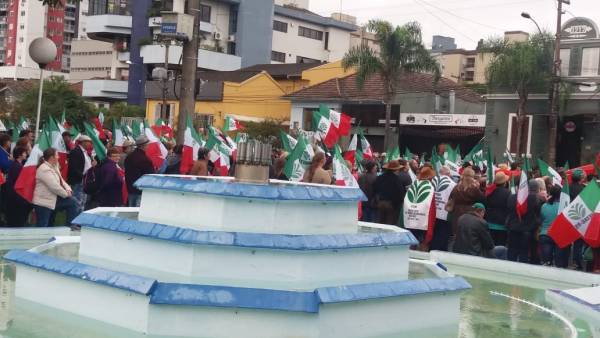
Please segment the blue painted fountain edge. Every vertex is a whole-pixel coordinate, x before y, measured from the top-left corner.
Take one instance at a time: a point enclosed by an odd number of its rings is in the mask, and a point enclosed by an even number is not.
[[[12,250],[3,257],[8,261],[78,279],[150,296],[150,304],[261,309],[297,312],[318,313],[321,304],[329,304],[435,293],[457,292],[472,288],[462,277],[455,277],[434,279],[406,280],[402,281],[319,288],[312,292],[290,291],[234,287],[167,283],[161,283],[154,279],[113,271],[85,264],[22,250]]]
[[[313,250],[348,249],[389,246],[405,246],[419,244],[411,232],[395,232],[319,235],[292,235],[257,233],[228,232],[214,231],[201,231],[154,223],[88,213],[82,213],[72,222],[81,226],[162,240],[190,244],[226,246],[253,248],[308,251]]]
[[[304,201],[327,201],[336,202],[367,201],[366,197],[360,188],[353,188],[330,186],[279,184],[262,185],[256,184],[241,183],[233,181],[210,181],[209,179],[194,177],[178,177],[154,175],[145,175],[136,181],[134,185],[141,190],[148,189],[154,189],[201,194],[215,195],[217,196],[251,198],[271,200]]]
[[[145,295],[149,295],[156,284],[156,280],[129,274],[117,272],[77,262],[65,260],[50,256],[31,252],[23,250],[10,250],[4,257],[4,259],[13,262],[48,271],[57,273],[71,277],[109,286]]]
[[[561,290],[551,289],[549,291],[566,298],[577,303],[585,306],[588,307],[594,311],[599,312],[600,312],[600,304],[598,305],[593,304],[589,303],[584,300],[567,293]]]

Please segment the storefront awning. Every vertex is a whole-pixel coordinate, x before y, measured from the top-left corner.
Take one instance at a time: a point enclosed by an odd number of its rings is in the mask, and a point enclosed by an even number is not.
[[[402,126],[400,128],[402,136],[410,136],[445,139],[445,140],[458,139],[466,137],[479,136],[483,137],[485,128],[481,127],[458,127],[454,126],[450,127],[434,126]]]

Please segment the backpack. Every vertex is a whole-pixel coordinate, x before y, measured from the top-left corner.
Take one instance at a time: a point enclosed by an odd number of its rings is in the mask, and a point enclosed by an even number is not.
[[[88,195],[94,195],[98,193],[100,189],[101,180],[100,177],[100,171],[101,165],[97,165],[89,169],[84,176],[83,181],[83,191]]]

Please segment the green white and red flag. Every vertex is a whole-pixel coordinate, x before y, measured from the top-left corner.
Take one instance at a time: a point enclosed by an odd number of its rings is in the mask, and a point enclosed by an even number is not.
[[[20,130],[19,131],[25,130],[29,129],[29,122],[22,116],[21,115],[19,122],[16,127]]]
[[[91,138],[95,156],[97,157],[99,161],[103,161],[107,156],[107,152],[106,148],[98,136],[95,127],[90,124],[84,121],[84,130],[85,134]]]
[[[487,150],[487,166],[486,179],[487,183],[486,187],[486,191],[485,193],[486,197],[490,196],[496,189],[497,185],[494,183],[495,177],[494,167],[492,158],[491,149],[488,145]]]
[[[563,183],[563,179],[561,175],[553,168],[547,164],[547,163],[540,159],[538,159],[537,162],[542,176],[548,176],[552,178],[553,185],[557,185],[562,187]]]
[[[113,146],[119,148],[122,152],[125,140],[125,135],[123,131],[123,129],[119,122],[117,122],[117,120],[113,118],[112,121],[112,128]]]
[[[352,174],[351,168],[348,167],[345,160],[342,155],[342,151],[337,144],[334,149],[333,163],[333,175],[335,179],[335,185],[341,186],[358,187],[358,183]]]
[[[97,117],[93,118],[92,121],[94,124],[96,130],[96,134],[99,139],[101,140],[105,140],[108,138],[107,137],[104,132],[103,125],[104,116],[102,112],[100,112]]]
[[[559,203],[559,208],[558,213],[560,214],[565,209],[566,209],[571,202],[570,195],[570,189],[568,180],[564,180],[564,185],[562,186],[560,198]],[[565,171],[569,170],[569,165],[568,162],[565,166]]]
[[[528,207],[527,205],[527,201],[529,193],[529,189],[528,180],[527,174],[525,170],[522,170],[519,184],[517,192],[517,201],[516,210],[519,217],[523,217],[527,212]]]
[[[228,176],[231,164],[230,159],[230,149],[225,145],[224,145],[222,140],[218,138],[219,137],[209,130],[208,139],[205,146],[209,151],[209,160],[214,163],[215,169],[220,176]]]
[[[5,125],[1,119],[0,122],[0,132],[6,132],[7,130],[6,126]]]
[[[180,172],[183,174],[188,174],[192,168],[194,163],[198,158],[198,152],[201,147],[204,143],[194,127],[191,117],[187,115],[186,128],[184,136],[184,140],[182,156],[180,168]]]
[[[370,144],[364,135],[362,130],[360,130],[359,135],[361,150],[364,159],[369,159],[369,160],[373,159],[373,154],[372,149]]]
[[[62,176],[65,181],[68,173],[68,165],[67,156],[68,154],[67,147],[62,137],[62,132],[64,128],[61,130],[56,120],[50,115],[47,131],[51,147],[53,147],[57,152],[60,170]]]
[[[328,116],[324,115],[318,111],[314,111],[313,114],[313,128],[317,133],[317,135],[327,148],[332,148],[338,141],[340,136]]]
[[[350,134],[351,126],[351,117],[343,113],[334,110],[322,104],[319,109],[320,113],[325,116],[329,119],[336,132],[340,136],[347,136]]]
[[[66,111],[67,110],[63,109],[60,120],[58,121],[60,126],[61,126],[65,129],[63,130],[68,130],[72,127],[71,126],[67,121],[66,116]]]
[[[225,122],[223,130],[225,132],[237,131],[243,129],[243,125],[240,122],[233,118],[229,116],[225,118]]]
[[[36,173],[39,160],[42,156],[44,151],[51,146],[47,132],[44,130],[39,135],[38,139],[32,150],[30,155],[26,161],[15,183],[15,191],[26,200],[32,203],[36,180]]]
[[[306,170],[310,164],[315,154],[311,144],[307,141],[305,137],[300,135],[298,139],[298,143],[294,148],[292,152],[288,155],[284,169],[284,173],[291,181],[300,182],[303,178],[304,174]]]
[[[347,149],[343,154],[343,158],[348,161],[354,165],[356,162],[356,158],[358,142],[358,138],[357,134],[354,134]]]
[[[600,188],[595,181],[589,184],[579,195],[576,199],[571,202],[567,208],[562,211],[550,227],[548,234],[560,248],[564,248],[582,237],[586,243],[594,248],[600,245]]]
[[[157,171],[161,168],[168,154],[166,147],[162,143],[159,138],[148,125],[147,121],[144,121],[144,132],[149,141],[148,145],[146,149],[146,154],[152,162],[155,169]]]

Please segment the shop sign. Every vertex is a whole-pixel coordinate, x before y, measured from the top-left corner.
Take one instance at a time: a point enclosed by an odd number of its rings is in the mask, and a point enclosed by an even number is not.
[[[574,132],[576,129],[576,124],[572,121],[567,121],[564,126],[565,130],[566,131],[570,133]]]
[[[440,126],[450,126],[473,127],[485,127],[486,116],[482,114],[416,114],[402,113],[400,116],[400,125]]]
[[[569,39],[593,39],[598,37],[598,31],[597,27],[594,22],[586,18],[574,18],[565,23],[562,29],[562,39],[568,40]]]

